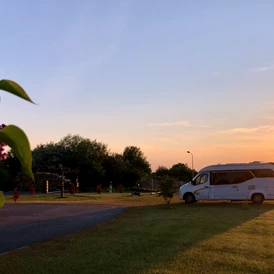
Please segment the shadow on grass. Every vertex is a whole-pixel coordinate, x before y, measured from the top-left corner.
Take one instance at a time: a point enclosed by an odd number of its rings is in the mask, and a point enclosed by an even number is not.
[[[158,256],[158,263],[153,263],[143,271],[133,273],[151,273],[155,274],[170,273],[249,273],[274,273],[274,244],[273,240],[274,228],[274,206],[273,202],[267,202],[262,205],[257,205],[250,202],[218,202],[214,201],[189,205],[183,205],[199,218],[199,221],[192,219],[191,231],[182,230],[182,235],[177,234],[178,236],[177,240],[172,248]],[[189,245],[188,241],[189,238],[193,238]],[[191,216],[185,214],[185,217],[191,218]]]
[[[31,248],[2,256],[1,260],[5,265],[5,270],[12,270],[16,274],[16,269],[22,273],[36,273],[37,269],[41,269],[42,273],[92,273],[109,274],[147,273],[161,264],[172,260],[176,254],[185,252],[202,242],[228,231],[256,218],[265,213],[274,209],[274,204],[266,204],[258,205],[242,203],[218,203],[200,203],[188,205],[183,203],[164,205],[135,207],[127,208],[125,213],[110,222],[77,233],[73,233],[44,243],[35,245]],[[17,266],[14,271],[14,262]],[[167,272],[154,272],[158,274]]]

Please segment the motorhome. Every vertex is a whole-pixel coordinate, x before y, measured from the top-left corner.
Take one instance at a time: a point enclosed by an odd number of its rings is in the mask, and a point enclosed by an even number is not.
[[[229,200],[233,201],[250,200],[257,204],[261,204],[265,200],[269,200],[274,199],[274,163],[258,162],[252,162],[250,163],[243,163],[221,164],[208,166],[201,169],[195,177],[188,183],[181,186],[179,192],[179,198],[187,203],[192,203],[201,200]]]

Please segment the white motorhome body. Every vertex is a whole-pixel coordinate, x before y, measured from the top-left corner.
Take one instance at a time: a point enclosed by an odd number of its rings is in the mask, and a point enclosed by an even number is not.
[[[180,187],[179,196],[180,199],[190,203],[200,200],[251,200],[255,203],[261,203],[265,200],[269,200],[274,199],[274,163],[253,162],[249,163],[216,165],[208,166],[200,170],[198,174],[194,177],[192,181]]]

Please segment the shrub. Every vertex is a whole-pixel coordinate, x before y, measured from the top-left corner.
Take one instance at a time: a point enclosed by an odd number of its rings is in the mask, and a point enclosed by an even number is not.
[[[34,186],[31,186],[29,189],[30,195],[34,195],[35,194],[35,190]]]
[[[18,173],[15,179],[17,187],[18,186],[20,186],[20,189],[23,190],[29,190],[30,186],[34,183],[33,179],[29,177],[29,176],[22,172],[21,172],[19,173]]]
[[[21,193],[21,191],[16,188],[13,190],[13,199],[15,203],[19,197]]]
[[[70,194],[73,194],[74,196],[75,190],[75,186],[72,182],[69,187]]]
[[[165,202],[169,204],[171,200],[172,199],[174,194],[177,190],[177,186],[175,181],[174,179],[169,177],[170,176],[164,176],[159,178],[159,183],[160,191],[159,196],[163,196]]]
[[[124,189],[122,184],[119,184],[118,189],[120,194],[121,193],[122,193]]]
[[[20,163],[22,168],[22,171],[31,178],[34,178],[32,171],[32,153],[29,142],[28,138],[24,132],[18,127],[14,125],[10,125],[6,126],[5,124],[0,124],[0,161],[6,160],[8,155],[5,150],[5,146],[9,146]],[[4,79],[0,81],[0,89],[12,94],[32,103],[34,103],[20,85],[13,81]],[[16,202],[20,194],[15,188],[14,195],[14,201]],[[3,204],[3,194],[1,191],[0,196],[0,201],[1,207]]]
[[[97,185],[97,191],[99,195],[102,191],[102,184],[98,184],[100,185]]]

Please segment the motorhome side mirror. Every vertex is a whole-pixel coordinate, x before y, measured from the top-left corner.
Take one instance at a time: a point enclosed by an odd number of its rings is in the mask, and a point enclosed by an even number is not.
[[[191,184],[194,185],[195,185],[195,180],[191,180]]]

